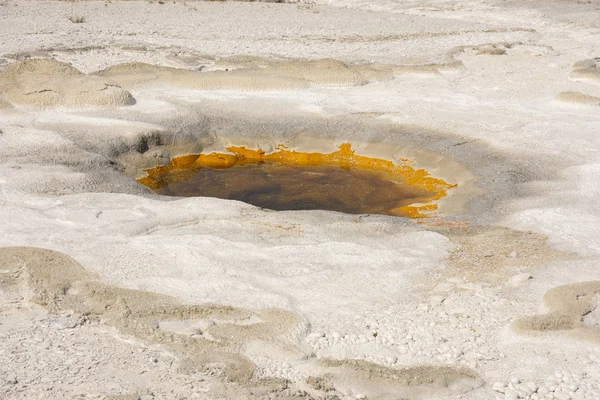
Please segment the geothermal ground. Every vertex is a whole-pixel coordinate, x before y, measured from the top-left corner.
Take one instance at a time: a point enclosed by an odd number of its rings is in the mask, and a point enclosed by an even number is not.
[[[60,1],[0,0],[0,399],[562,399],[599,399],[600,390],[600,1],[587,1],[456,1],[332,0],[292,4],[184,1]],[[217,151],[227,160],[237,148],[264,156],[348,152],[340,165],[372,158],[402,170],[448,184],[444,191],[400,216],[319,211],[273,211],[234,200],[162,196],[143,185],[149,170],[195,163]]]

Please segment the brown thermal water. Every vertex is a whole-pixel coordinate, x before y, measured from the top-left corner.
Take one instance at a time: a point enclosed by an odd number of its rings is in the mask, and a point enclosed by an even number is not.
[[[391,174],[356,168],[347,169],[333,165],[306,166],[288,165],[276,163],[263,163],[259,164],[236,165],[229,168],[217,169],[202,167],[191,170],[175,170],[162,177],[156,192],[163,195],[189,197],[199,196],[238,200],[264,208],[275,210],[327,210],[355,214],[380,214],[399,215],[398,208],[430,199],[432,192],[403,183]]]

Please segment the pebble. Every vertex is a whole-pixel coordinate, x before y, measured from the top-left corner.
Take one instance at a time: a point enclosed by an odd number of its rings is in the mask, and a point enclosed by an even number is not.
[[[442,296],[433,296],[430,298],[430,302],[431,306],[438,306],[442,304],[445,300],[446,299]]]
[[[530,395],[533,393],[537,392],[538,388],[538,386],[533,382],[528,382],[524,384],[524,386],[528,392],[528,395]]]
[[[525,390],[520,387],[519,387],[515,389],[515,391],[517,394],[519,398],[525,398],[529,396],[530,394]]]
[[[528,273],[521,273],[510,278],[507,282],[508,285],[514,287],[522,285],[522,284],[531,279],[532,279],[532,276]]]
[[[496,382],[492,385],[492,389],[497,392],[501,393],[505,393],[506,384],[505,384],[501,382]]]
[[[309,339],[317,339],[325,337],[325,334],[322,332],[313,332],[307,335],[308,340]]]
[[[199,329],[203,332],[208,330],[212,327],[216,325],[216,324],[213,320],[207,319],[203,319],[198,321],[193,325],[198,329]]]
[[[519,398],[519,396],[515,390],[508,388],[505,392],[505,399],[508,400],[518,400]]]

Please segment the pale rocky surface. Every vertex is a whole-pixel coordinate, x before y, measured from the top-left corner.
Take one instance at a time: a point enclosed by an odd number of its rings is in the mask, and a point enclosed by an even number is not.
[[[0,0],[0,399],[299,399],[596,399],[600,397],[600,208],[598,204],[600,169],[600,4],[596,1],[448,1],[335,0],[289,4],[226,2],[84,1],[80,2]],[[459,187],[440,203],[440,212],[422,220],[322,212],[273,212],[237,202],[205,198],[174,199],[158,197],[135,181],[147,167],[166,164],[176,155],[221,150],[231,144],[273,149],[280,143],[306,151],[334,151],[343,142],[351,142],[357,153],[399,161],[404,157]],[[71,23],[69,16],[84,16],[84,23]]]

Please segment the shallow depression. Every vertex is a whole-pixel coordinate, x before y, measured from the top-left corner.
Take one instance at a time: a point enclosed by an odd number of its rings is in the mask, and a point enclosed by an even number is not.
[[[173,159],[170,166],[160,166],[147,170],[148,176],[137,180],[161,195],[186,197],[201,196],[237,200],[272,210],[325,210],[356,214],[381,214],[421,218],[426,215],[421,212],[436,210],[438,205],[433,202],[445,196],[447,190],[456,186],[432,177],[424,170],[411,167],[412,161],[403,158],[401,166],[387,160],[357,155],[350,144],[343,144],[338,151],[330,153],[308,153],[295,151],[281,145],[272,153],[233,146],[228,148],[229,153],[215,153],[185,156]]]

